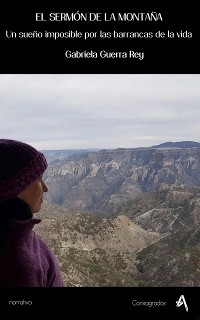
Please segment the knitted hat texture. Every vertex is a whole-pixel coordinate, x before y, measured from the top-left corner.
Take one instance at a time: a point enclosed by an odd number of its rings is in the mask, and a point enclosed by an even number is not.
[[[6,139],[0,139],[0,201],[8,200],[15,197],[29,185],[33,182],[40,176],[43,174],[47,167],[47,162],[45,156],[40,152],[31,146],[25,143],[19,141]]]

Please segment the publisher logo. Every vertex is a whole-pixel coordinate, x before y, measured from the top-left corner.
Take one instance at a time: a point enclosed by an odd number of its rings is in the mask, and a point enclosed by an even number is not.
[[[180,306],[184,305],[187,312],[188,312],[188,307],[186,301],[184,297],[184,295],[181,295],[178,301],[176,301],[176,307],[180,307]]]

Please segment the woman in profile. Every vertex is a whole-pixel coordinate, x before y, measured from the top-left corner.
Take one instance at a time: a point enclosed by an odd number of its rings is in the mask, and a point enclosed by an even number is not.
[[[33,231],[34,225],[42,221],[33,215],[40,211],[43,198],[43,193],[49,191],[42,178],[43,174],[47,167],[47,162],[43,154],[28,144],[19,141],[6,139],[0,139],[0,287],[63,287],[63,282],[59,265],[52,251],[37,234]]]

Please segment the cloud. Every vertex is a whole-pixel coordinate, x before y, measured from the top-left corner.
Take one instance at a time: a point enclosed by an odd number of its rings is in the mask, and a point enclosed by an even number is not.
[[[199,141],[199,128],[200,110],[199,106],[200,98],[200,75],[179,74],[69,74],[0,74],[0,136],[24,141],[31,144],[40,149],[96,148],[123,148],[147,146],[167,141],[188,140]]]

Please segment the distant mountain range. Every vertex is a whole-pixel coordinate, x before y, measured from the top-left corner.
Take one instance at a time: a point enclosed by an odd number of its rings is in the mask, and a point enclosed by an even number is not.
[[[46,158],[48,163],[50,163],[54,161],[66,159],[70,157],[74,158],[81,155],[82,154],[89,152],[97,151],[100,149],[68,149],[64,150],[41,150],[41,152],[43,152]]]
[[[51,150],[42,150],[40,151],[44,153],[48,163],[50,163],[57,160],[63,160],[68,158],[71,157],[71,159],[76,158],[81,155],[90,152],[97,152],[101,150],[107,150],[105,149],[99,149],[89,148],[87,149],[71,149]],[[156,145],[151,146],[150,148],[185,148],[200,147],[200,143],[192,141],[182,141],[180,142],[167,142]],[[126,148],[117,148],[120,149],[128,149]],[[116,149],[108,149],[111,150],[118,150]]]
[[[200,148],[192,147],[183,148],[179,147],[163,148],[163,144],[158,146],[160,147],[104,150],[71,154],[68,158],[61,160],[55,160],[50,163],[44,175],[44,178],[48,184],[49,191],[46,195],[46,200],[73,210],[94,211],[105,216],[114,216],[118,207],[126,202],[135,198],[142,193],[156,189],[161,184],[174,184],[178,186],[184,185],[187,187],[200,186]]]
[[[71,159],[76,158],[80,155],[83,154],[90,152],[97,152],[103,149],[99,149],[89,148],[87,149],[71,149],[51,150],[42,150],[40,151],[44,153],[48,163],[50,163],[56,160],[63,160],[72,157]],[[151,146],[151,148],[185,148],[200,147],[200,143],[192,141],[182,141],[180,142],[167,142],[156,145]],[[125,148],[117,148],[120,149],[127,149]],[[112,150],[116,150],[114,149],[109,149]]]
[[[200,147],[200,143],[192,141],[182,141],[180,142],[167,142],[157,145],[151,146],[154,148],[187,148],[198,147],[198,148]]]

